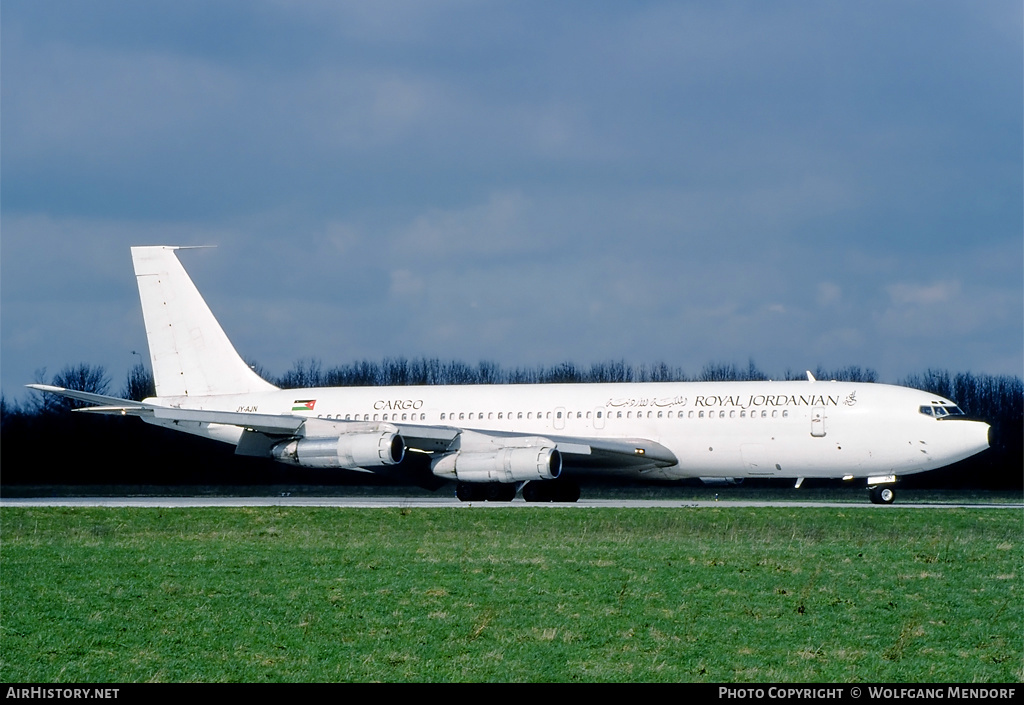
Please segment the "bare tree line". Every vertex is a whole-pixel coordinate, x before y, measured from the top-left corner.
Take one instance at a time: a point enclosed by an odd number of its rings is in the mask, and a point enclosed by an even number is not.
[[[598,362],[585,367],[566,361],[550,367],[541,366],[505,368],[494,362],[484,361],[472,365],[459,361],[443,361],[437,358],[412,358],[396,357],[375,361],[365,360],[327,368],[316,358],[301,359],[280,377],[270,374],[257,363],[249,363],[264,379],[282,388],[443,385],[672,382],[803,380],[807,372],[788,370],[780,377],[773,377],[759,369],[751,359],[745,367],[730,363],[708,363],[696,375],[687,374],[681,367],[658,363],[634,366],[622,361]],[[896,384],[932,392],[955,401],[969,414],[981,417],[1010,415],[1020,418],[1024,401],[1024,383],[1019,377],[930,370],[901,378]],[[66,366],[47,380],[45,370],[37,371],[35,382],[100,394],[113,394],[111,381],[104,367],[81,363]],[[128,372],[118,394],[123,398],[139,400],[156,395],[152,373],[143,363],[137,363]],[[819,366],[811,371],[815,379],[854,382],[878,382],[878,374],[872,369],[853,365],[834,369]],[[52,395],[36,394],[24,409],[2,397],[3,409],[31,413],[65,409],[81,405]]]

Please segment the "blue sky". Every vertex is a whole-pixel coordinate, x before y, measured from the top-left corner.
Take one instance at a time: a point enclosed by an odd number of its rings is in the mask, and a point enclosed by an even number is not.
[[[182,259],[242,355],[279,375],[299,359],[318,358],[325,366],[395,356],[492,361],[509,367],[622,360],[639,365],[662,361],[695,374],[707,363],[754,363],[770,374],[854,365],[876,369],[884,382],[931,368],[1020,376],[1024,367],[1024,27],[1020,2],[461,2],[63,2],[4,0],[0,33],[0,370],[3,393],[20,398],[22,384],[76,362],[105,365],[117,390],[146,343],[128,247],[141,244],[216,244],[218,249],[182,252]]]

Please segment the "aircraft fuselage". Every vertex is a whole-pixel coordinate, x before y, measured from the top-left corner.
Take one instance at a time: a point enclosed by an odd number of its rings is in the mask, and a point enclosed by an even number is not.
[[[610,439],[649,438],[670,450],[677,462],[653,467],[605,467],[602,473],[658,479],[690,478],[861,477],[922,472],[950,464],[988,448],[988,425],[959,416],[938,417],[922,413],[920,408],[955,408],[951,401],[915,389],[868,383],[790,381],[786,382],[740,382],[431,386],[316,388],[202,398],[176,397],[151,400],[167,406],[258,414],[286,414],[315,419],[395,425],[406,436],[416,426],[451,426],[462,430],[566,438]],[[241,428],[214,424],[193,431],[222,441],[237,442]],[[601,464],[587,462],[588,472],[595,472]],[[566,472],[572,475],[575,463],[567,462]]]

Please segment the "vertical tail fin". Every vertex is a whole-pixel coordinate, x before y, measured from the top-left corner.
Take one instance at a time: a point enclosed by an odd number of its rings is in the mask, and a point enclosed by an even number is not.
[[[277,388],[257,375],[238,354],[174,253],[180,247],[170,246],[131,247],[143,311],[157,396],[202,396],[270,391]]]

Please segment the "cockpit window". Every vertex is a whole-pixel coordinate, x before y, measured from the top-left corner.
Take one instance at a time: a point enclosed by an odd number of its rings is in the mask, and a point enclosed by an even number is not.
[[[919,406],[919,410],[921,414],[938,418],[965,416],[964,412],[957,406],[953,405],[946,405],[935,403],[932,404]]]

